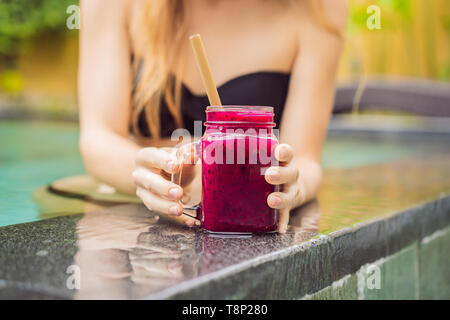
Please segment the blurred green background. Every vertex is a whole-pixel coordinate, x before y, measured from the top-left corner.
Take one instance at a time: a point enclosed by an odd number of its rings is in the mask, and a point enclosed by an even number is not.
[[[68,5],[79,4],[77,0],[0,0],[0,116],[27,117],[39,117],[49,119],[76,119],[76,87],[78,44],[78,30],[69,30],[66,26],[66,19],[70,16],[66,12]],[[450,0],[350,0],[346,44],[339,68],[339,80],[344,81],[365,75],[380,75],[418,77],[449,82],[450,76],[449,49],[450,29]],[[365,24],[369,15],[366,11],[367,7],[374,4],[381,8],[381,29],[369,30]]]

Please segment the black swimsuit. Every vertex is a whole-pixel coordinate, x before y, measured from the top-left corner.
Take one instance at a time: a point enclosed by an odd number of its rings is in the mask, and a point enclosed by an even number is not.
[[[230,80],[217,88],[223,105],[249,105],[270,106],[274,106],[275,122],[279,125],[283,111],[288,90],[290,74],[279,72],[268,72],[264,71],[243,75]],[[205,109],[209,104],[208,99],[206,95],[195,95],[183,84],[181,96],[181,109],[184,126],[193,134],[195,120],[206,121]],[[174,120],[167,107],[166,103],[162,101],[160,110],[161,128],[161,137],[169,137],[175,128],[176,129]],[[147,137],[151,136],[147,123],[145,115],[145,110],[139,116],[139,128],[142,134]]]

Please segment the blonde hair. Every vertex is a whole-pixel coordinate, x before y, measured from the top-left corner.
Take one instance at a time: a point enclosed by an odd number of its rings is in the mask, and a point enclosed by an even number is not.
[[[175,85],[170,77],[172,70],[182,68],[182,61],[176,57],[181,41],[185,35],[185,29],[184,4],[182,0],[139,0],[133,8],[130,29],[133,45],[133,67],[135,74],[135,86],[132,98],[133,109],[131,117],[133,134],[142,135],[138,126],[139,116],[145,108],[146,119],[152,137],[160,138],[160,119],[159,115],[161,100],[164,96],[170,112],[174,118],[177,127],[182,127],[182,121],[180,109],[181,103],[181,82],[175,78]]]
[[[164,98],[168,108],[175,121],[177,127],[183,127],[181,112],[181,81],[176,77],[172,78],[171,75],[174,70],[178,73],[182,72],[184,62],[182,58],[177,56],[180,51],[182,40],[186,38],[186,22],[184,0],[139,0],[134,5],[130,21],[130,31],[133,49],[133,67],[135,74],[135,85],[132,97],[131,127],[133,133],[137,136],[143,136],[139,128],[139,117],[144,109],[150,133],[153,138],[160,139],[160,110],[162,97]],[[321,1],[315,0],[307,0],[309,9],[314,20],[331,32],[340,36],[338,29],[330,23],[324,15]],[[298,0],[285,0],[292,5],[298,4]]]

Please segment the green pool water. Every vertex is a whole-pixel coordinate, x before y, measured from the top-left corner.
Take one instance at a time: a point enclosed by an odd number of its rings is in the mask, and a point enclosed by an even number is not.
[[[78,126],[72,123],[0,121],[0,226],[33,221],[41,219],[38,206],[32,199],[32,192],[38,188],[60,178],[72,175],[86,174],[78,149]],[[448,144],[448,137],[443,141],[442,137],[401,137],[397,135],[361,136],[353,134],[345,135],[329,135],[323,153],[323,165],[325,169],[336,168],[345,168],[387,161],[404,156],[409,157],[419,153],[424,153],[442,150]]]
[[[39,216],[37,204],[32,201],[31,194],[35,189],[52,181],[66,176],[86,173],[77,147],[78,139],[78,125],[71,123],[21,122],[10,122],[0,121],[0,226],[37,220]]]

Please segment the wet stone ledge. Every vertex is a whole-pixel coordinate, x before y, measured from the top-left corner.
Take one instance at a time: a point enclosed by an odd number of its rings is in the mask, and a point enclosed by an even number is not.
[[[290,226],[289,234],[236,238],[217,238],[198,230],[181,228],[141,215],[146,210],[136,205],[125,205],[90,214],[54,218],[38,222],[0,228],[1,247],[0,298],[60,298],[64,299],[119,298],[260,299],[314,299],[445,298],[449,297],[449,227],[442,229],[443,225],[450,225],[450,197],[445,197],[377,221],[373,221],[325,235],[319,235]],[[379,266],[381,273],[381,290],[366,289],[367,267]],[[67,268],[73,264],[81,269],[81,290],[67,289],[68,276]],[[97,223],[106,224],[104,232],[99,232]],[[90,215],[93,221],[82,223]],[[148,223],[158,222],[149,228]]]
[[[317,199],[292,212],[287,235],[272,234],[247,237],[218,237],[197,229],[190,229],[166,222],[136,203],[92,208],[93,204],[87,201],[83,212],[36,222],[0,227],[0,298],[36,299],[40,298],[75,299],[107,298],[120,299],[315,299],[450,298],[450,240],[450,154],[442,147],[438,152],[411,155],[362,165],[327,169],[322,188]],[[374,268],[380,271],[379,288],[374,290],[368,284]],[[57,206],[65,207],[64,199]]]

